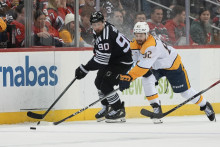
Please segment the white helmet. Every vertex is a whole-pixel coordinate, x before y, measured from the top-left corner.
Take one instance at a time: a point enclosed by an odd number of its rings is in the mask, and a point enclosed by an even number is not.
[[[149,24],[148,26],[147,22],[137,22],[134,27],[133,32],[134,33],[146,33],[146,35],[147,35],[150,29],[149,28]]]

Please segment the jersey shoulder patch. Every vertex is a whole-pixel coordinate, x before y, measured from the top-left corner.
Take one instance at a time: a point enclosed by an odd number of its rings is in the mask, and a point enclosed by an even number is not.
[[[152,46],[152,47],[156,47],[156,42],[155,38],[151,35],[149,35],[149,36],[145,42],[142,46],[140,50],[141,54],[145,54],[145,52],[147,49],[148,48]]]
[[[139,46],[136,40],[134,38],[130,43],[130,49],[133,50],[140,50],[141,48],[140,44]]]

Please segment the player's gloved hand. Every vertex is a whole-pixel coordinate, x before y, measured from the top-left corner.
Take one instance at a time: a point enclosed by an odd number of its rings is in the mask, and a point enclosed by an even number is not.
[[[129,88],[130,86],[130,82],[132,81],[132,77],[128,74],[124,75],[120,74],[119,90],[122,91]]]
[[[80,80],[81,79],[85,77],[89,71],[86,70],[83,65],[80,65],[75,71],[75,75],[76,79]]]

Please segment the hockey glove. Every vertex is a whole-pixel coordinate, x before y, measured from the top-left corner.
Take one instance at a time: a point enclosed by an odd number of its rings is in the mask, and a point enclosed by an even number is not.
[[[75,75],[76,79],[80,80],[81,79],[85,77],[89,71],[86,70],[83,65],[80,65],[75,71]]]
[[[130,82],[132,81],[132,77],[128,74],[124,75],[120,74],[119,90],[122,91],[129,88],[130,86]]]

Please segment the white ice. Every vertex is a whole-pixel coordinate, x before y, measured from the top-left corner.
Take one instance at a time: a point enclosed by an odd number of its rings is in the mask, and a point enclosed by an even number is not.
[[[164,124],[153,124],[149,118],[133,119],[127,119],[127,123],[107,123],[103,122],[99,123],[95,121],[78,121],[62,123],[56,126],[50,125],[36,125],[36,123],[30,123],[11,125],[0,125],[0,147],[140,147],[189,147],[220,147],[220,114],[216,115],[217,122],[210,122],[205,115],[193,116],[169,117],[164,117]],[[36,126],[37,130],[30,130],[31,126]]]

